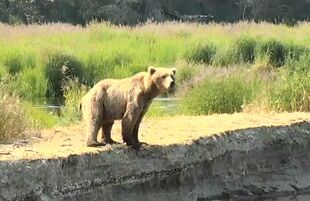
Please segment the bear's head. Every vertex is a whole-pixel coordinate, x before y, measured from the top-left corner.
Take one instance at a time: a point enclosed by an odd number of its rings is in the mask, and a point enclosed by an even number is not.
[[[150,77],[150,79],[153,85],[155,85],[157,89],[160,93],[164,93],[168,91],[172,91],[174,89],[176,82],[175,80],[176,70],[175,68],[162,68],[150,66],[148,69],[148,73]]]

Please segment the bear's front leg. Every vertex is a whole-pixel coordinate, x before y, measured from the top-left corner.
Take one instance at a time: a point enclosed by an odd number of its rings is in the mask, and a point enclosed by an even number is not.
[[[126,144],[127,146],[131,146],[135,149],[139,149],[139,147],[138,143],[135,142],[132,135],[133,131],[134,124],[132,119],[128,117],[124,116],[122,120],[122,134],[123,140]]]
[[[129,106],[128,110],[127,110],[122,119],[122,133],[123,141],[128,145],[126,146],[131,146],[135,149],[139,149],[140,147],[140,143],[135,140],[133,136],[133,131],[139,117],[140,112],[141,114],[141,109],[140,109],[137,107],[131,107]]]
[[[150,103],[146,105],[141,113],[138,118],[134,127],[132,137],[133,135],[133,140],[139,144],[139,146],[144,145],[142,144],[147,145],[149,144],[145,142],[140,142],[138,137],[139,127],[142,120],[144,116],[147,111],[150,104]]]

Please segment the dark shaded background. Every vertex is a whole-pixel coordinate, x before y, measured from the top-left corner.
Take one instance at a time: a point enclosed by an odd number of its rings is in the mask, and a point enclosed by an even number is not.
[[[0,21],[11,24],[19,23],[23,23],[27,24],[32,23],[59,22],[64,22],[84,25],[93,20],[102,21],[109,21],[115,24],[119,24],[134,25],[149,20],[158,21],[173,20],[194,21],[207,22],[211,21],[220,22],[233,22],[245,19],[250,20],[254,19],[256,21],[263,20],[277,23],[282,22],[292,24],[297,21],[310,19],[310,0],[0,0]]]

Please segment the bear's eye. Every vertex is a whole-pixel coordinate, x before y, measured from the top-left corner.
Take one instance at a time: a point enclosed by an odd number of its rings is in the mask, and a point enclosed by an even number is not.
[[[162,77],[163,79],[167,78],[168,75],[163,75]]]

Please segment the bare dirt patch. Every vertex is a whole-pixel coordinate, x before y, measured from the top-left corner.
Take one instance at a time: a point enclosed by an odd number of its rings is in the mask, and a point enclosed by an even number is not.
[[[271,113],[267,114],[237,113],[235,114],[226,114],[206,116],[183,116],[165,117],[157,119],[144,119],[140,127],[140,140],[147,142],[152,145],[167,146],[173,144],[189,144],[194,140],[199,138],[221,133],[225,131],[265,126],[269,126],[288,125],[296,122],[305,121],[310,121],[310,113]],[[97,153],[105,150],[109,150],[115,147],[127,147],[123,144],[110,146],[110,145],[98,148],[89,148],[85,146],[85,135],[83,122],[81,124],[68,127],[59,127],[42,131],[42,138],[33,138],[25,142],[17,142],[13,144],[4,145],[0,145],[0,161],[31,160],[64,157],[71,155],[78,155],[86,153]],[[114,140],[121,142],[121,131],[120,122],[115,122],[112,132],[112,136]]]

